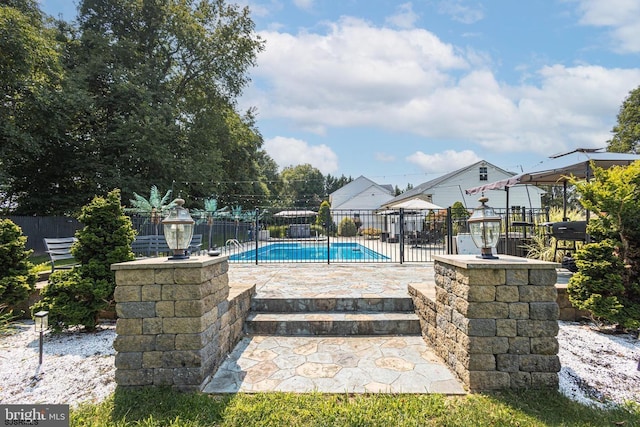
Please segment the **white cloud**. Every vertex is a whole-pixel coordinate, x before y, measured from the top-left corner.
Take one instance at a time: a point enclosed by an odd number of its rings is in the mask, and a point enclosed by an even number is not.
[[[293,138],[288,138],[279,136],[274,138],[266,140],[264,144],[264,149],[274,160],[278,165],[282,168],[304,164],[310,164],[319,170],[324,174],[335,173],[338,169],[338,158],[331,148],[323,144],[319,145],[310,145],[305,141]]]
[[[398,6],[396,14],[393,15],[386,18],[386,22],[391,25],[399,28],[406,29],[410,29],[414,27],[415,23],[418,19],[419,15],[414,12],[413,9],[412,3],[408,2],[410,3],[405,3]]]
[[[439,13],[449,15],[454,20],[466,24],[471,24],[479,21],[484,18],[484,13],[481,5],[467,5],[465,0],[441,0],[438,6]]]
[[[573,0],[579,2],[578,9],[580,16],[580,24],[588,26],[603,27],[610,28],[610,33],[613,43],[612,50],[622,53],[635,53],[640,52],[640,3],[636,0]]]
[[[293,0],[294,5],[298,8],[307,11],[309,11],[313,9],[315,0]]]
[[[423,29],[399,30],[377,27],[365,21],[348,17],[328,25],[325,33],[303,32],[292,34],[271,31],[260,33],[267,41],[267,48],[259,57],[255,74],[263,85],[251,87],[250,96],[262,119],[278,118],[299,129],[325,136],[332,127],[345,128],[367,127],[394,132],[398,131],[421,136],[429,146],[424,151],[438,150],[449,141],[468,141],[468,146],[478,146],[493,152],[533,152],[544,156],[577,147],[592,148],[605,146],[619,108],[629,91],[635,88],[640,80],[640,69],[612,69],[588,65],[577,66],[551,65],[528,71],[527,83],[510,85],[498,80],[491,70],[491,58],[482,52],[456,48]]]
[[[483,160],[471,150],[466,150],[459,152],[452,150],[447,150],[443,152],[432,154],[426,154],[420,150],[406,157],[407,162],[417,165],[420,169],[426,173],[444,173],[459,169],[477,162]]]
[[[269,103],[260,105],[261,114],[265,117],[276,116],[291,118],[301,127],[322,123],[326,125],[344,126],[356,123],[369,124],[372,110],[383,112],[390,106],[403,104],[419,91],[428,92],[446,83],[452,78],[446,72],[465,68],[469,65],[450,45],[442,42],[430,32],[420,29],[396,31],[386,28],[376,28],[364,21],[353,18],[343,18],[338,22],[329,25],[327,34],[302,32],[296,35],[277,32],[261,32],[267,43],[266,48],[258,57],[259,66],[254,70],[257,76],[267,78],[271,87],[268,97],[262,98]]]

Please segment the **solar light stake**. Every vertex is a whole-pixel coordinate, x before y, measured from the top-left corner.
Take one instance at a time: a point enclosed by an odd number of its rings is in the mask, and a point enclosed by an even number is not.
[[[43,359],[43,335],[45,330],[48,329],[48,317],[49,311],[40,311],[34,314],[35,330],[39,332],[39,365],[42,365]]]

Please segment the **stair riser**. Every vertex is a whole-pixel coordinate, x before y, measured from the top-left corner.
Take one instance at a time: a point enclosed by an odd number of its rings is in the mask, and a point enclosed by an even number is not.
[[[264,335],[310,336],[321,335],[347,336],[349,335],[421,335],[420,324],[418,320],[394,320],[392,321],[287,321],[246,321],[245,326],[247,334]]]
[[[414,306],[411,298],[349,298],[283,299],[258,299],[252,299],[251,310],[255,312],[289,313],[300,312],[324,312],[328,311],[341,312],[374,311],[385,312],[414,312]]]

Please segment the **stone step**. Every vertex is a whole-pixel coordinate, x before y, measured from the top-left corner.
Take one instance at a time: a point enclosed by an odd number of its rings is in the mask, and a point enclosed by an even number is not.
[[[287,313],[310,312],[322,312],[326,311],[339,312],[352,312],[367,311],[390,312],[414,312],[414,306],[411,297],[382,298],[378,297],[370,298],[365,297],[351,298],[252,298],[251,310],[255,312],[270,312]]]
[[[274,335],[305,336],[328,335],[338,336],[361,335],[421,335],[421,330],[418,316],[414,313],[398,312],[361,311],[355,313],[328,311],[323,312],[271,313],[251,312],[245,323],[245,332],[250,335]]]

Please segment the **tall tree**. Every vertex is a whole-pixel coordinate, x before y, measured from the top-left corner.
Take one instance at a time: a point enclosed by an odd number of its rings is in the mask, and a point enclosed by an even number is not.
[[[330,194],[341,188],[345,185],[354,180],[351,176],[347,177],[344,174],[339,177],[335,177],[330,174],[325,176],[325,191],[324,198],[327,199]]]
[[[608,142],[607,151],[625,153],[638,153],[638,146],[640,143],[640,86],[630,92],[628,96],[624,101],[617,116],[617,122],[612,131],[614,135]]]
[[[61,110],[58,101],[61,94],[60,85],[62,76],[58,50],[54,32],[46,26],[41,12],[33,1],[19,1],[15,0],[0,5],[0,79],[0,96],[3,101],[0,110],[0,193],[6,207],[23,201],[25,192],[34,184],[40,183],[39,189],[50,187],[46,175],[26,166],[35,164],[41,167],[47,162],[56,160],[50,147],[59,145],[63,135],[60,129]]]
[[[324,193],[324,177],[320,171],[309,164],[297,165],[299,166],[287,167],[282,171],[281,176],[284,183],[284,187],[282,196],[289,206],[298,207],[303,207],[311,209],[318,209],[321,203]]]
[[[283,189],[283,182],[279,172],[279,166],[264,150],[258,151],[258,165],[260,169],[260,175],[264,177],[265,183],[269,192],[269,196],[263,205],[267,206],[267,205],[271,206],[278,205],[278,198]]]
[[[59,23],[57,37],[41,42],[36,38],[22,37],[20,50],[42,52],[55,41],[60,42],[65,74],[57,88],[47,90],[39,102],[30,102],[28,113],[13,120],[25,127],[29,117],[41,118],[17,137],[3,127],[14,119],[2,117],[3,139],[16,141],[15,158],[1,160],[0,171],[5,177],[5,193],[11,195],[21,213],[63,213],[83,205],[96,194],[106,193],[110,188],[120,188],[126,200],[153,184],[185,192],[197,198],[216,193],[216,183],[226,183],[221,190],[245,193],[266,193],[265,183],[260,181],[258,162],[262,139],[250,115],[237,113],[235,100],[249,81],[247,70],[255,64],[256,55],[263,47],[263,42],[255,33],[248,9],[220,0],[169,0],[147,1],[115,0],[82,0],[79,6],[78,29]],[[228,182],[257,181],[256,189],[234,188]],[[25,34],[39,36],[42,32],[25,18]],[[20,83],[39,69],[26,67],[28,72],[16,77]],[[28,55],[18,59],[27,66],[39,55]],[[0,23],[5,29],[22,28],[13,21],[6,24]],[[44,70],[56,70],[51,65]]]
[[[85,59],[77,72],[83,77],[88,92],[96,99],[95,146],[104,160],[103,180],[108,181],[108,186],[136,190],[152,181],[167,188],[175,178],[190,183],[224,182],[228,162],[254,158],[262,140],[256,134],[245,152],[237,153],[248,139],[242,132],[255,133],[248,122],[241,120],[234,108],[236,98],[248,82],[247,69],[255,64],[255,55],[262,49],[263,43],[254,33],[254,26],[247,9],[241,9],[222,0],[167,0],[155,2],[133,2],[129,0],[84,0],[80,5],[79,21],[82,34],[80,55]],[[211,188],[188,188],[192,193],[211,194]],[[240,175],[243,170],[233,170]]]

